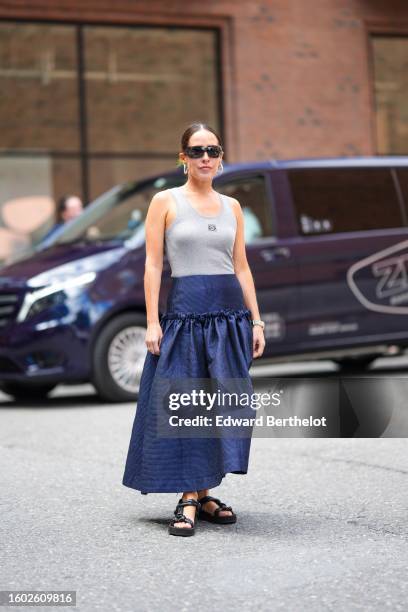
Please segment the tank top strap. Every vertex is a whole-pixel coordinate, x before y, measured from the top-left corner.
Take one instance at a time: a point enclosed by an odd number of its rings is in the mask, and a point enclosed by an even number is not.
[[[223,212],[225,213],[226,210],[230,210],[231,208],[231,206],[228,200],[228,197],[225,195],[219,192],[219,196],[220,196],[223,207]]]
[[[178,222],[182,218],[184,219],[188,217],[193,217],[194,210],[192,212],[190,205],[189,205],[179,187],[174,187],[170,189],[176,204],[176,216],[174,220]]]
[[[231,203],[229,199],[225,194],[219,193],[221,200],[223,204],[223,215],[228,219],[229,219],[233,226],[236,227],[237,223],[235,214]]]

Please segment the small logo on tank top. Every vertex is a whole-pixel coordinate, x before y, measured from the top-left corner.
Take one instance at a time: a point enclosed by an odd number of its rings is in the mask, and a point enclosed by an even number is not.
[[[214,224],[208,224],[208,230],[211,231],[216,231],[216,225]]]

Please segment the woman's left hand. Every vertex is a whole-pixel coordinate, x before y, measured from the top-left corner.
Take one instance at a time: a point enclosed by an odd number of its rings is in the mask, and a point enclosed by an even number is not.
[[[265,342],[264,331],[260,325],[253,325],[253,358],[258,358],[263,355],[264,348],[266,343]]]

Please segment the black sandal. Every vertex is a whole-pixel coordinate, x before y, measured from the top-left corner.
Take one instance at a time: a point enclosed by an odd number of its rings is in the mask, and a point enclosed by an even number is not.
[[[237,515],[233,512],[231,507],[222,502],[217,498],[210,496],[206,496],[198,500],[201,507],[199,511],[199,519],[214,523],[221,524],[229,524],[237,522]],[[205,511],[201,508],[207,501],[214,501],[219,507],[215,509],[213,514]],[[229,515],[219,516],[220,511],[224,510],[229,510],[233,514]]]
[[[197,514],[197,510],[200,511],[201,505],[198,501],[194,499],[190,499],[184,500],[181,497],[174,512],[175,518],[171,520],[168,528],[169,534],[173,535],[186,536],[190,536],[194,535],[195,531],[195,521],[193,521],[188,517],[185,516],[182,511],[184,506],[196,506],[196,516]],[[182,527],[175,527],[173,524],[177,522],[185,522],[190,524],[192,528]]]

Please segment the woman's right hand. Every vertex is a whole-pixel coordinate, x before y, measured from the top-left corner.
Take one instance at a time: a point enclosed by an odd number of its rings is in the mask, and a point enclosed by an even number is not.
[[[145,339],[145,341],[148,351],[156,355],[160,355],[160,346],[163,335],[162,329],[160,323],[161,322],[156,322],[148,324]]]

